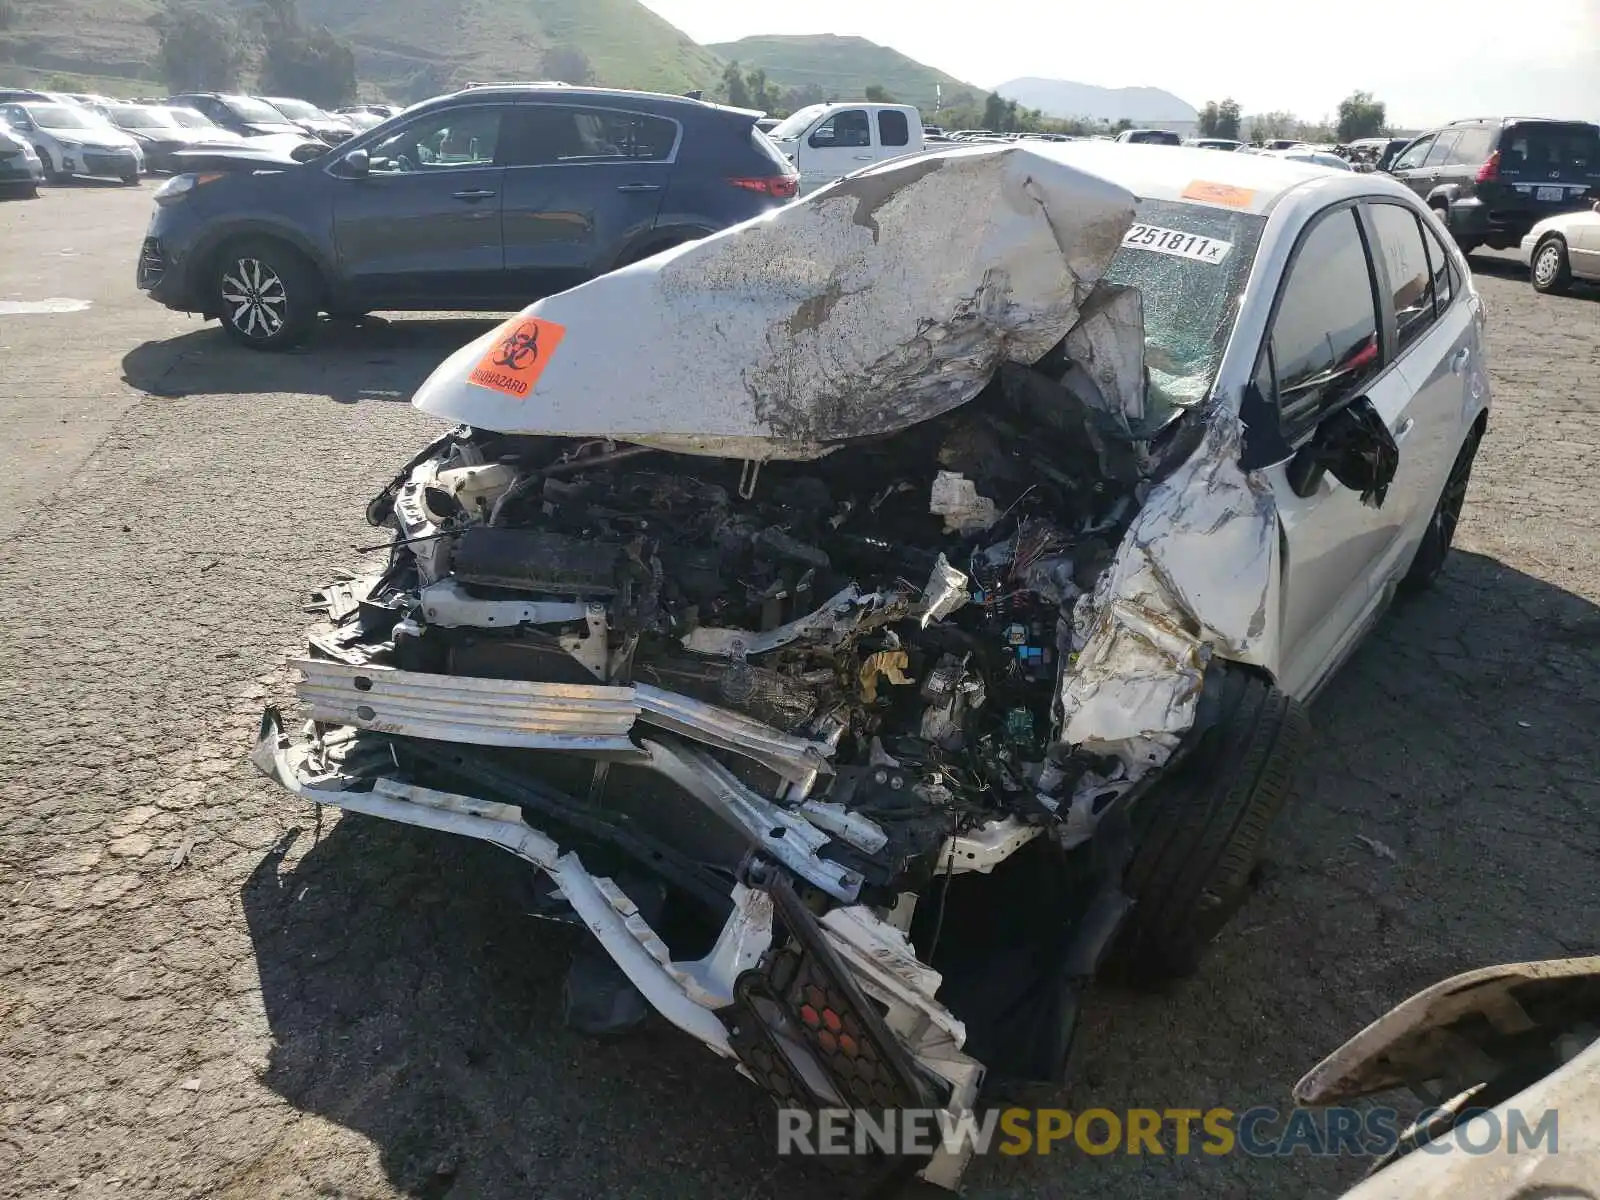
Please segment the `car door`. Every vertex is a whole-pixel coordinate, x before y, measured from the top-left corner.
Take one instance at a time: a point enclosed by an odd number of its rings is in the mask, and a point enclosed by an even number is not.
[[[347,288],[364,307],[489,306],[504,293],[504,259],[501,226],[501,194],[504,171],[498,160],[502,129],[510,104],[462,104],[420,115],[366,146],[368,164],[365,173],[348,174],[341,154],[329,172],[336,176],[332,217],[340,272]]]
[[[516,105],[507,130],[502,215],[507,289],[521,303],[571,287],[614,267],[625,250],[653,227],[671,179],[682,134],[680,122],[664,116],[618,108],[554,104]]]
[[[1386,321],[1392,324],[1393,361],[1411,393],[1392,428],[1402,453],[1389,496],[1406,518],[1397,565],[1403,570],[1429,523],[1466,431],[1465,423],[1472,410],[1470,388],[1480,350],[1477,326],[1464,291],[1457,283],[1453,260],[1428,219],[1404,204],[1369,198],[1366,210],[1375,247],[1381,297],[1387,296]]]
[[[811,131],[797,162],[801,177],[801,187],[807,190],[822,186],[873,162],[879,149],[874,145],[873,126],[866,109],[844,109],[834,113]]]
[[[1258,363],[1255,385],[1275,417],[1283,443],[1291,452],[1312,442],[1319,423],[1365,397],[1391,431],[1404,430],[1411,397],[1410,383],[1385,360],[1386,342],[1377,282],[1357,204],[1348,201],[1318,214],[1299,237],[1280,288]],[[1409,514],[1405,500],[1391,492],[1380,504],[1371,503],[1324,471],[1303,496],[1297,492],[1293,453],[1262,469],[1276,496],[1284,546],[1280,623],[1279,686],[1292,695],[1308,696],[1331,672],[1371,622],[1382,599],[1382,581],[1392,574]]]
[[[1452,129],[1439,132],[1420,168],[1413,172],[1410,183],[1414,191],[1425,200],[1441,185],[1451,182],[1453,175],[1452,163],[1455,149],[1462,136],[1462,130]]]
[[[876,137],[873,152],[876,159],[880,161],[897,157],[913,151],[910,119],[904,110],[884,108],[876,112]]]
[[[1573,215],[1565,219],[1564,228],[1569,250],[1569,259],[1574,274],[1590,280],[1600,279],[1600,212],[1590,211]]]
[[[1439,138],[1439,134],[1429,134],[1416,140],[1399,155],[1389,169],[1391,175],[1425,198],[1429,189],[1426,177],[1424,165]]]

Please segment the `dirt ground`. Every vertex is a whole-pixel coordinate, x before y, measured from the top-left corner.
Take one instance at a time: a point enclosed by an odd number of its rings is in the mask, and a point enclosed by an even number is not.
[[[487,880],[502,861],[463,840],[310,810],[260,780],[244,760],[264,701],[288,696],[285,656],[301,647],[303,595],[374,539],[361,505],[434,428],[404,402],[432,365],[485,324],[409,317],[376,328],[325,331],[306,353],[273,358],[234,349],[217,329],[150,305],[131,283],[150,190],[71,187],[0,207],[0,300],[83,299],[88,308],[51,315],[0,315],[0,462],[11,494],[0,519],[0,1196],[443,1197],[828,1197],[837,1189],[816,1167],[776,1159],[766,1101],[713,1057],[670,1031],[596,1045],[559,1028],[560,990],[571,934],[527,920]],[[1600,890],[1600,307],[1594,296],[1539,298],[1508,259],[1483,254],[1474,263],[1489,308],[1495,405],[1454,556],[1436,593],[1396,611],[1313,709],[1320,740],[1298,796],[1276,830],[1264,883],[1195,979],[1160,997],[1101,991],[1092,999],[1062,1103],[1074,1107],[1286,1105],[1293,1080],[1335,1045],[1405,994],[1453,972],[1499,961],[1596,952]],[[974,1197],[1330,1197],[1361,1173],[1356,1161],[1064,1154],[981,1161],[968,1177]]]

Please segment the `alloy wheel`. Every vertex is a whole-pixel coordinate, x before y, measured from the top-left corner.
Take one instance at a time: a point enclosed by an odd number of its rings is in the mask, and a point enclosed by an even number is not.
[[[269,266],[254,258],[240,258],[223,274],[221,296],[229,310],[227,318],[232,326],[247,338],[265,340],[276,335],[284,328],[288,313],[289,298],[283,281]]]

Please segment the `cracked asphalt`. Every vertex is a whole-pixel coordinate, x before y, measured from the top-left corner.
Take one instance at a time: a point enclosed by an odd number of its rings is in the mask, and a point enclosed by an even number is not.
[[[133,290],[133,263],[150,203],[145,189],[49,188],[38,201],[0,205],[0,300],[87,299],[84,311],[0,318],[0,460],[11,494],[0,519],[0,1197],[148,1195],[166,1197],[830,1197],[838,1184],[815,1166],[776,1159],[766,1101],[713,1057],[669,1030],[598,1044],[559,1028],[561,981],[573,934],[523,917],[493,880],[511,861],[458,839],[310,810],[261,781],[245,761],[263,703],[289,697],[285,657],[301,648],[304,596],[373,539],[361,505],[435,427],[404,402],[433,365],[484,322],[407,317],[369,328],[324,331],[306,353],[264,357],[233,348],[215,327],[155,307]],[[1600,950],[1600,433],[1600,306],[1596,296],[1540,298],[1503,256],[1474,259],[1489,311],[1495,405],[1453,558],[1436,593],[1395,611],[1313,709],[1319,739],[1302,788],[1276,829],[1262,885],[1194,980],[1157,997],[1105,990],[1092,997],[1061,1103],[1076,1108],[1286,1105],[1291,1084],[1327,1051],[1412,990],[1472,966]],[[975,1197],[1331,1197],[1361,1174],[1357,1161],[1079,1154],[979,1161],[968,1178]]]

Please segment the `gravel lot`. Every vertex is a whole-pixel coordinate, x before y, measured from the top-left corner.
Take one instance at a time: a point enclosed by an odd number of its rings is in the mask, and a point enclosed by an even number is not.
[[[559,1029],[560,987],[571,934],[524,919],[486,879],[501,860],[458,839],[309,810],[259,780],[244,760],[264,701],[289,695],[285,656],[301,647],[302,596],[374,539],[361,506],[433,428],[406,403],[413,386],[484,322],[408,317],[362,329],[326,329],[305,354],[266,357],[233,348],[218,329],[147,303],[131,283],[150,191],[83,186],[0,207],[0,300],[87,299],[82,312],[0,316],[0,462],[14,492],[0,525],[0,1196],[447,1197],[826,1197],[837,1190],[818,1169],[774,1157],[765,1099],[697,1046],[668,1031],[597,1045]],[[1082,1028],[1066,1105],[1201,1107],[1283,1103],[1302,1070],[1389,1005],[1440,976],[1499,961],[1596,952],[1600,886],[1600,434],[1600,303],[1537,296],[1506,258],[1475,259],[1489,311],[1495,403],[1455,555],[1437,593],[1396,611],[1313,709],[1320,737],[1303,789],[1278,827],[1263,885],[1196,979],[1162,997],[1100,991]],[[1331,1196],[1361,1173],[1353,1161],[1057,1155],[978,1163],[968,1177],[972,1196],[1219,1197]]]

